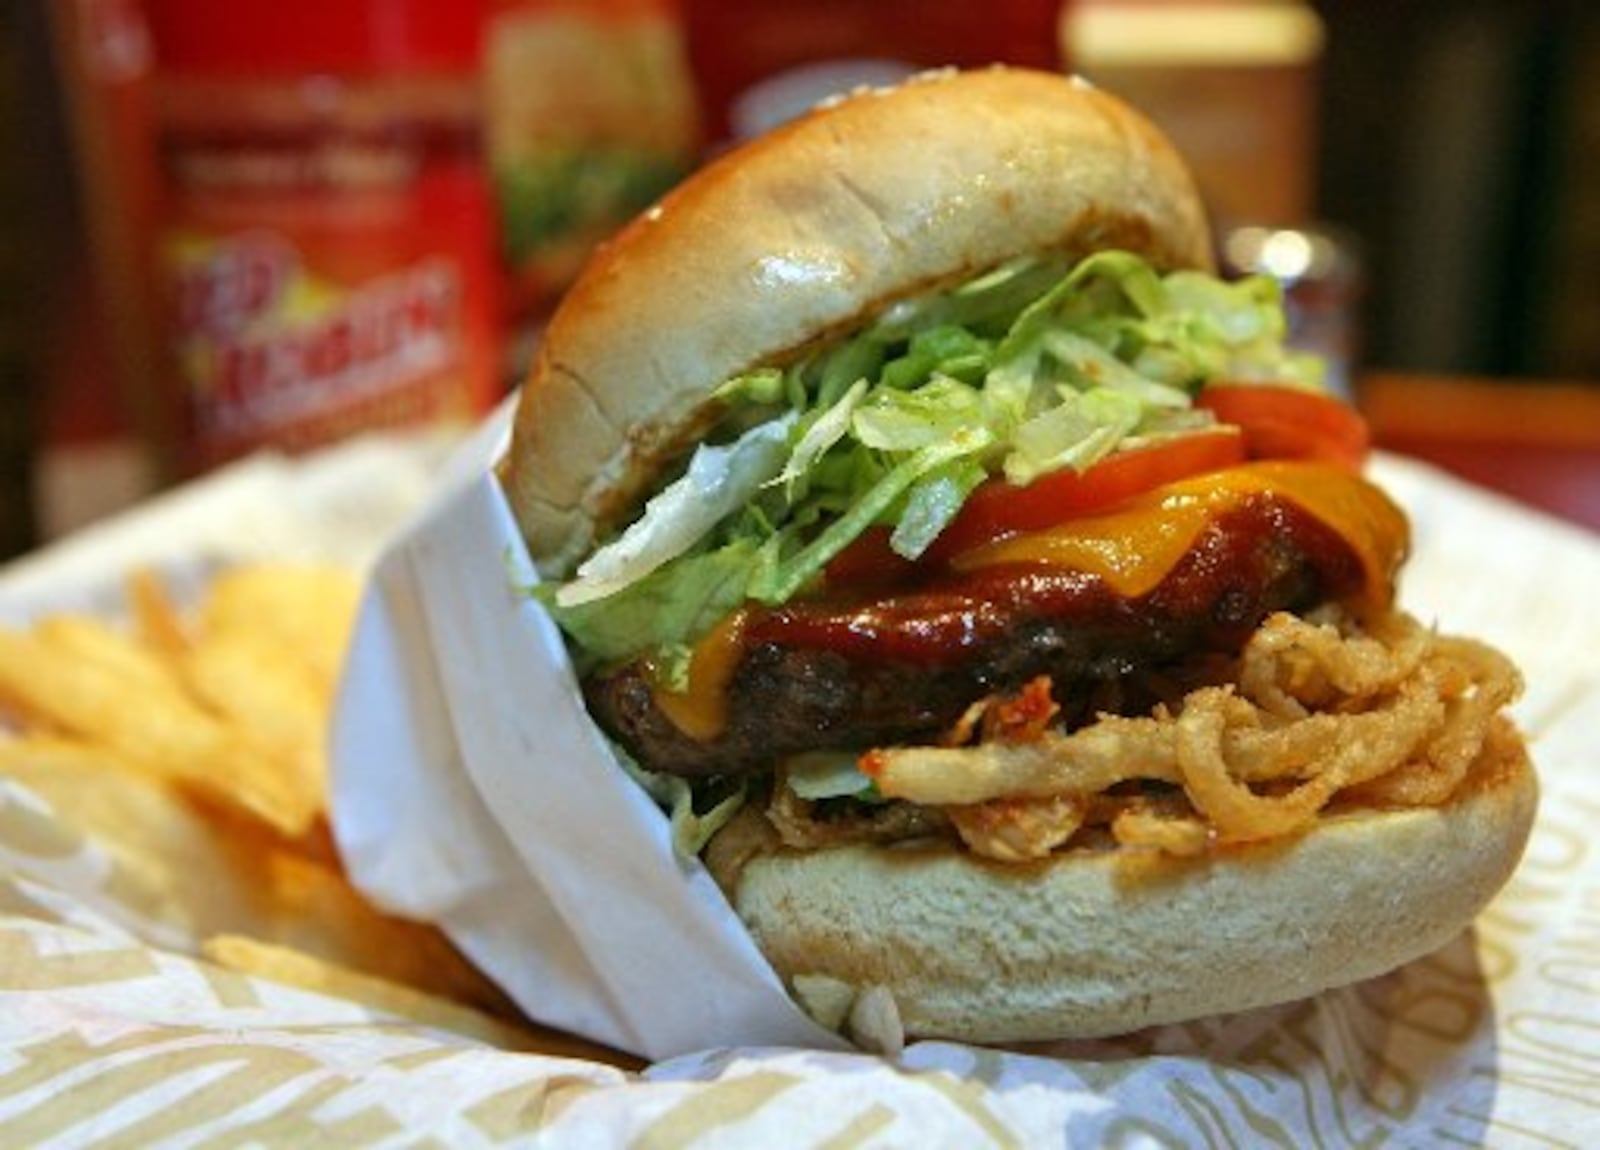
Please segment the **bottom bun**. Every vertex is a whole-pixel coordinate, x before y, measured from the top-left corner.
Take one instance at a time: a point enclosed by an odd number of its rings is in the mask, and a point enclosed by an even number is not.
[[[1127,851],[1066,851],[1037,864],[990,864],[948,845],[880,847],[852,845],[803,852],[782,848],[760,812],[749,808],[711,843],[706,860],[773,967],[793,990],[821,983],[851,992],[888,991],[907,1036],[999,1043],[1095,1037],[1290,1001],[1391,970],[1442,946],[1462,930],[1510,877],[1530,832],[1537,799],[1537,782],[1520,736],[1506,723],[1499,725],[1455,797],[1442,806],[1334,814],[1292,840],[1221,849],[1195,859]]]

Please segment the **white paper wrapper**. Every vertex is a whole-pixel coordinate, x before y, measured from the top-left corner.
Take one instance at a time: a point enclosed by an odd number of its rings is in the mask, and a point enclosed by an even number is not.
[[[387,909],[437,922],[536,1019],[653,1059],[736,1044],[844,1047],[794,1005],[703,867],[674,858],[668,824],[651,800],[627,777],[587,714],[557,629],[519,587],[536,578],[490,465],[503,447],[505,419],[502,414],[457,459],[457,476],[379,562],[356,634],[334,729],[334,823],[354,880]]]

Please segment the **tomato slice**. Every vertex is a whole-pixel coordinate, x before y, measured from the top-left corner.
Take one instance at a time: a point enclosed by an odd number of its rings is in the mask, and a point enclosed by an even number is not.
[[[1052,527],[1067,520],[1101,511],[1159,485],[1241,463],[1245,458],[1245,440],[1231,427],[1186,434],[1153,445],[1112,454],[1082,472],[1064,468],[1020,487],[1000,478],[986,481],[970,494],[955,518],[930,546],[919,563],[939,565],[970,549],[1010,535]],[[838,583],[885,582],[903,578],[917,566],[891,550],[887,528],[870,528],[828,564],[827,578]]]
[[[1219,421],[1241,429],[1250,459],[1297,459],[1330,462],[1357,469],[1370,449],[1370,436],[1364,418],[1350,406],[1331,396],[1276,385],[1212,384],[1201,392],[1195,405],[1210,410]]]
[[[890,545],[891,531],[884,526],[868,527],[826,565],[825,578],[830,584],[849,585],[877,585],[901,582],[917,569],[918,564],[896,553]]]
[[[1110,455],[1081,473],[1069,468],[1046,475],[1022,487],[997,479],[986,482],[973,491],[954,520],[929,548],[925,558],[941,562],[972,548],[1011,534],[1040,530],[1105,509],[1152,488],[1190,476],[1231,466],[1244,461],[1245,443],[1233,429],[1217,429],[1180,436],[1167,441]]]

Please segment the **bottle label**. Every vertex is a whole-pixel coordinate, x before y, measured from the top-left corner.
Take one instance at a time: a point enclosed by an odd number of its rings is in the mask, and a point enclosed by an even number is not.
[[[391,425],[424,421],[442,414],[440,389],[430,382],[450,372],[461,356],[463,288],[457,267],[437,256],[350,288],[320,280],[301,264],[298,252],[273,233],[248,233],[215,241],[175,239],[171,249],[179,311],[177,333],[180,364],[190,385],[194,435],[215,450],[266,442],[292,448],[336,434],[350,424]]]
[[[164,158],[173,195],[158,249],[191,469],[205,468],[263,446],[301,451],[367,429],[468,423],[488,407],[498,389],[495,244],[489,188],[476,155],[447,141],[400,133],[399,140],[221,137],[168,146]]]

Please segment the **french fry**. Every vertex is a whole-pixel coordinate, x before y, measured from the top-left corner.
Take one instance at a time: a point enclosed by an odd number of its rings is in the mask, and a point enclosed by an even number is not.
[[[336,568],[271,564],[238,568],[219,574],[210,585],[179,662],[186,684],[197,699],[245,733],[285,769],[297,790],[325,807],[327,771],[325,737],[333,693],[359,596],[360,581],[353,573]]]
[[[457,952],[441,932],[430,926],[380,913],[351,886],[341,872],[290,851],[242,851],[240,838],[230,840],[237,872],[254,872],[250,884],[263,895],[260,910],[271,915],[271,922],[249,933],[502,1016],[513,1017],[518,1013],[502,993]]]
[[[161,579],[149,569],[140,569],[129,576],[126,586],[137,638],[171,664],[176,664],[189,647],[189,640],[181,612],[173,601]]]
[[[77,823],[77,814],[94,798],[89,788],[105,774],[113,773],[129,775],[159,789],[165,789],[165,781],[124,758],[109,753],[104,748],[72,737],[48,733],[29,732],[13,737],[0,737],[0,776],[10,776],[26,781],[37,776],[50,778],[80,776],[85,783],[83,799],[74,798],[62,811]],[[116,795],[120,784],[113,780],[105,783],[105,795]]]
[[[323,809],[323,794],[309,791],[273,760],[257,739],[224,722],[194,700],[171,668],[136,642],[95,619],[63,616],[45,620],[31,632],[0,631],[0,705],[28,724],[106,747],[143,770],[189,786],[218,802],[240,806],[292,838],[307,833]]]
[[[325,738],[328,719],[328,695],[319,689],[310,672],[288,660],[274,641],[258,632],[235,630],[201,634],[180,660],[184,681],[197,699],[259,747],[308,805],[322,811],[326,805],[326,765]]]
[[[511,1049],[630,1064],[618,1053],[526,1023],[514,1004],[431,926],[387,915],[368,903],[343,874],[326,820],[325,730],[359,595],[359,577],[345,570],[273,564],[236,569],[215,576],[195,610],[181,612],[159,577],[144,571],[127,583],[132,625],[125,631],[95,617],[60,615],[23,630],[0,628],[0,720],[11,719],[15,734],[0,729],[0,773],[23,784],[112,859],[106,886],[155,941],[204,955],[231,969],[357,1001],[379,1011]]]
[[[53,735],[0,740],[0,772],[25,786],[108,854],[114,867],[107,881],[120,900],[166,939],[200,939],[219,934],[241,934],[290,947],[504,1017],[517,1017],[508,1000],[431,926],[382,914],[362,897],[334,864],[307,855],[256,821],[233,812],[194,805],[162,779],[134,767],[103,747]]]
[[[47,617],[35,625],[34,634],[64,656],[101,667],[122,677],[129,693],[182,696],[182,687],[162,658],[129,638],[103,620],[88,616],[57,615]]]
[[[243,632],[264,638],[296,664],[306,667],[318,689],[330,698],[337,683],[361,593],[361,579],[349,570],[324,566],[273,564],[258,564],[222,572],[214,579],[200,611],[200,630],[207,635]]]

